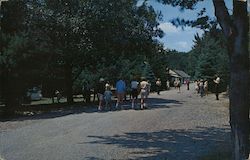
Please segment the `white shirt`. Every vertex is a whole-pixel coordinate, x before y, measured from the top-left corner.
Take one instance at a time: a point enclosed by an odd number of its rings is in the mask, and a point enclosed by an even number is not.
[[[149,86],[149,83],[147,81],[144,81],[140,82],[141,89],[146,89],[147,90]]]

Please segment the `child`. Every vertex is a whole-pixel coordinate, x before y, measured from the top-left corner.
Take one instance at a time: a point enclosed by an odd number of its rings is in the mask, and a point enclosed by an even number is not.
[[[112,100],[112,98],[111,100],[112,96],[111,87],[109,86],[107,86],[105,92],[104,93],[105,107],[107,108],[109,106],[110,111],[112,108],[111,104]]]

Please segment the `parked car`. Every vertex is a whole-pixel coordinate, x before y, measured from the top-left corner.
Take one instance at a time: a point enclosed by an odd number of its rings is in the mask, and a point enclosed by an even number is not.
[[[42,98],[42,94],[41,89],[40,89],[37,87],[33,87],[33,88],[28,90],[27,93],[27,97],[30,97],[30,100],[41,100]]]

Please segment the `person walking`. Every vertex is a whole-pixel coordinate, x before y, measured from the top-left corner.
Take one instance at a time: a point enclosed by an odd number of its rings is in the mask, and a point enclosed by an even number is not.
[[[214,79],[215,86],[215,90],[216,100],[219,100],[219,86],[220,82],[220,78],[217,74],[215,81]]]
[[[177,78],[175,78],[174,82],[174,86],[176,90],[177,88]]]
[[[189,87],[190,83],[189,79],[186,80],[187,90],[189,90]]]
[[[116,109],[118,109],[118,106],[123,103],[123,101],[126,89],[126,85],[124,81],[124,79],[123,81],[121,77],[116,83],[116,92],[117,96]]]
[[[112,106],[111,101],[112,103],[112,96],[111,87],[112,86],[108,85],[104,88],[106,89],[104,93],[105,107],[106,108],[110,107],[109,108],[110,112],[112,110]]]
[[[137,104],[136,101],[138,98],[138,94],[139,82],[135,80],[135,77],[134,80],[131,81],[131,91],[132,101],[132,105],[131,106],[133,110],[136,105]]]
[[[98,111],[101,111],[103,108],[103,102],[104,98],[105,86],[104,79],[102,78],[101,77],[96,87],[96,90],[99,102],[98,107]]]
[[[156,82],[156,86],[157,94],[160,95],[161,85],[161,81],[159,77]]]
[[[199,89],[200,91],[199,92],[201,97],[205,96],[204,95],[204,83],[202,79],[201,78],[199,85]]]
[[[91,93],[90,89],[91,89],[90,85],[88,81],[84,81],[82,88],[83,100],[85,103],[89,103],[90,101]]]
[[[166,82],[166,87],[168,91],[170,88],[170,83],[168,79]]]
[[[177,79],[176,83],[177,89],[179,90],[179,94],[180,92],[181,83],[180,79]]]
[[[148,97],[149,93],[150,87],[149,83],[146,81],[146,78],[142,77],[142,81],[140,83],[140,88],[141,102],[141,109],[147,108],[146,107],[146,101]]]
[[[204,92],[207,97],[208,94],[208,83],[207,79],[204,83]]]
[[[199,88],[200,84],[200,80],[197,80],[195,83],[195,89],[197,92],[198,95],[200,91],[200,86]]]

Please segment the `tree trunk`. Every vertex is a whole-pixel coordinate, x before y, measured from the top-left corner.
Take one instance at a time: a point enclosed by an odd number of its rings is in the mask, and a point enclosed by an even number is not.
[[[3,75],[2,85],[3,93],[3,98],[5,102],[5,106],[3,110],[3,112],[4,116],[8,116],[7,117],[12,115],[16,113],[15,112],[16,108],[20,105],[19,100],[19,93],[17,92],[18,90],[18,86],[15,82],[13,76],[11,79],[10,77],[10,73],[7,72],[9,71],[5,71]]]
[[[233,37],[232,44],[229,44],[231,53],[230,56],[231,78],[230,82],[230,121],[232,132],[232,137],[234,149],[233,156],[234,160],[239,160],[248,159],[249,153],[249,109],[249,75],[249,65],[248,42],[248,26],[247,7],[247,3],[236,1],[234,1],[234,13],[233,11],[235,32],[233,33]]]
[[[70,64],[66,64],[65,67],[65,84],[66,90],[67,102],[68,104],[72,104],[73,102],[73,92],[72,85],[73,87],[72,72],[72,68]]]
[[[226,7],[224,1],[213,0],[215,8],[215,14],[225,35],[228,40],[228,48],[230,60],[230,91],[229,95],[230,99],[230,122],[232,134],[233,150],[233,160],[243,160],[248,159],[249,153],[249,95],[249,86],[250,82],[249,73],[249,64],[248,41],[248,28],[249,26],[247,14],[247,2],[236,0],[233,1],[233,20],[229,15]]]

